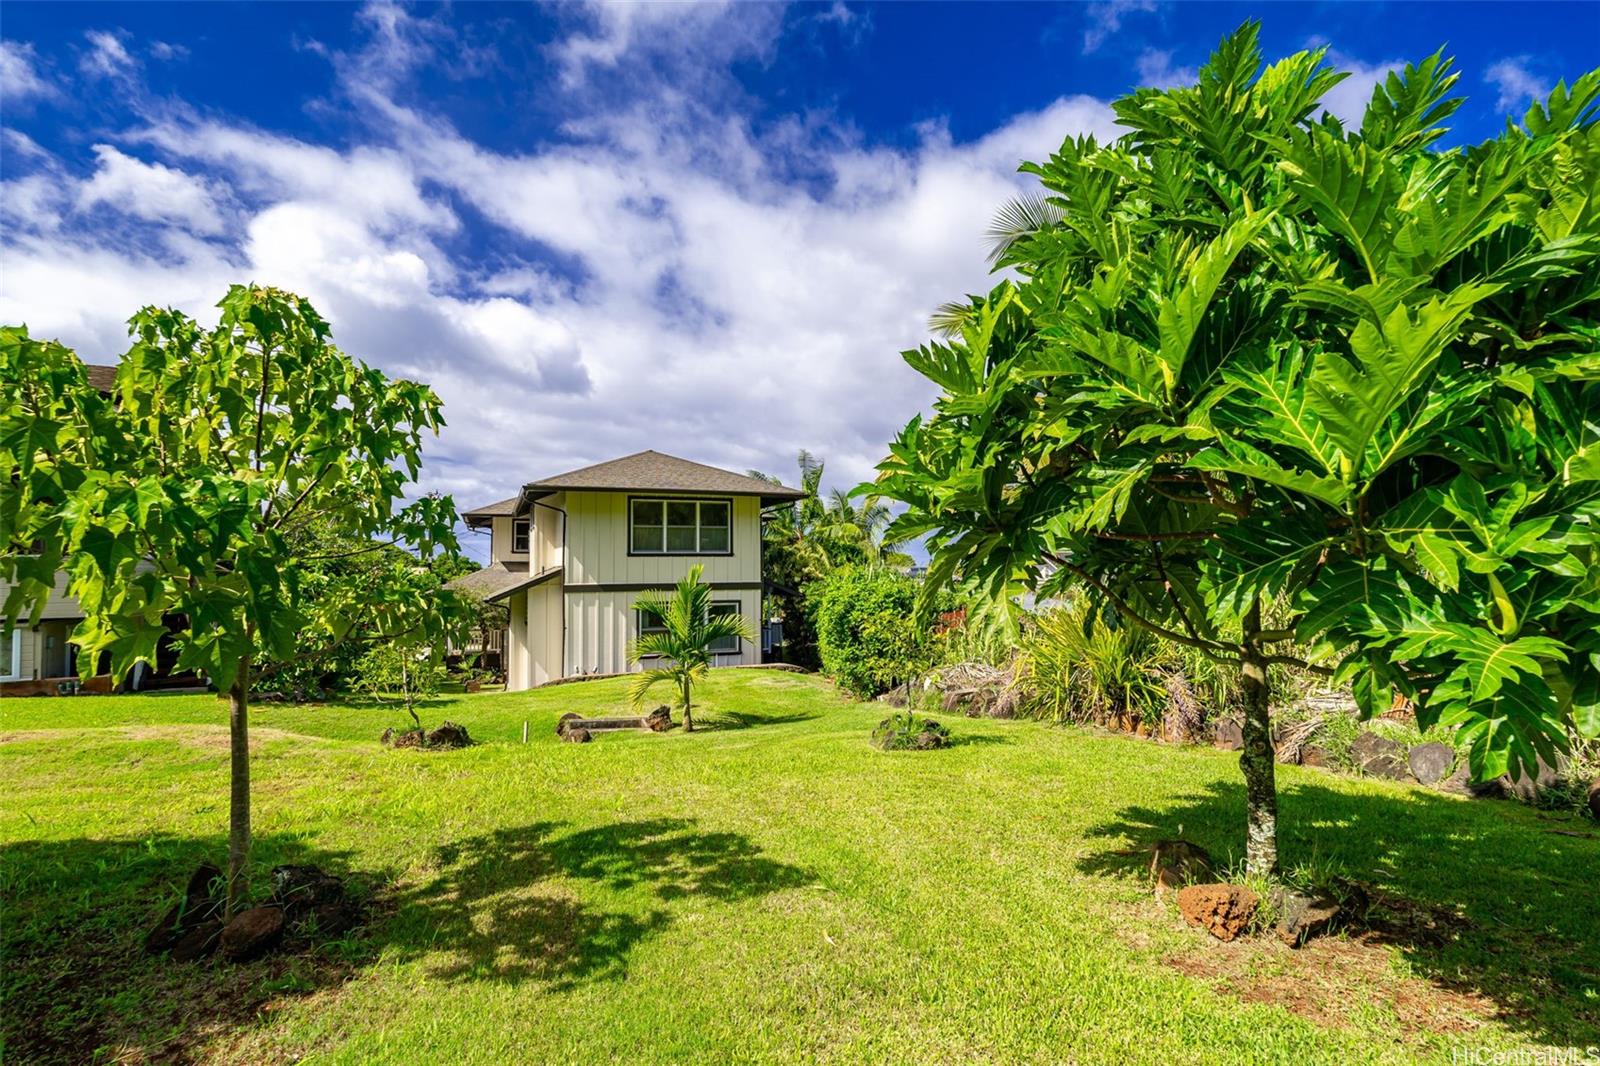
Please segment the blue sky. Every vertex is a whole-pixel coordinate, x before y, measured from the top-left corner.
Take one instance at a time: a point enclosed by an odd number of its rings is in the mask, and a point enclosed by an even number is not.
[[[125,319],[142,303],[173,304],[205,319],[230,280],[274,283],[311,295],[346,349],[370,363],[435,384],[451,425],[430,449],[424,487],[452,492],[464,506],[504,497],[524,480],[648,447],[736,469],[755,467],[789,475],[800,447],[827,457],[832,482],[849,485],[867,475],[893,431],[930,398],[896,353],[925,339],[927,314],[942,301],[988,287],[982,233],[999,202],[1026,186],[1014,169],[1078,132],[1115,136],[1108,101],[1137,86],[1185,82],[1220,35],[1258,17],[1268,58],[1320,44],[1351,78],[1325,102],[1336,114],[1355,118],[1385,71],[1446,45],[1470,102],[1454,119],[1453,144],[1490,136],[1533,95],[1600,64],[1600,4],[1169,4],[1148,0],[1085,4],[548,5],[6,4],[0,10],[0,317],[72,344],[87,361],[108,361],[125,347]]]

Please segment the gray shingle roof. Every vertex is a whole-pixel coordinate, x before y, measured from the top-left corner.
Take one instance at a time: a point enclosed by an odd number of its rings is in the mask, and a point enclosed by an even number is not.
[[[707,493],[760,497],[763,506],[801,498],[805,493],[790,487],[648,450],[528,483],[523,487],[525,495],[535,497],[568,490]],[[517,514],[521,495],[461,512],[469,526],[482,527],[493,518]]]
[[[795,489],[650,450],[638,453],[535,481],[524,486],[526,492],[537,493],[577,490],[698,492],[758,496],[775,501],[801,498],[803,493]]]
[[[448,587],[471,595],[486,601],[496,601],[524,588],[556,576],[561,572],[561,567],[551,567],[535,573],[530,573],[528,564],[523,562],[498,561],[449,582]]]
[[[85,368],[89,385],[97,391],[103,393],[111,393],[115,388],[115,380],[117,372],[117,366],[85,364]]]

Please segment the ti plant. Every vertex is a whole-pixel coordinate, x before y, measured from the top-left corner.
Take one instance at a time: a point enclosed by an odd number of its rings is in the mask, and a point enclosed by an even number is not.
[[[1140,90],[1114,106],[1126,134],[1110,144],[1071,138],[1047,162],[1026,164],[1046,196],[1005,214],[995,230],[997,264],[1016,273],[985,296],[940,309],[941,339],[904,356],[941,390],[932,415],[903,429],[868,490],[909,505],[890,536],[926,535],[934,588],[954,576],[999,598],[1030,585],[1046,596],[1075,585],[1096,595],[1101,623],[1135,625],[1240,668],[1247,711],[1242,759],[1248,802],[1247,867],[1255,874],[1276,870],[1276,803],[1265,671],[1273,662],[1306,666],[1350,685],[1365,716],[1389,710],[1397,693],[1414,703],[1420,727],[1447,726],[1468,742],[1475,777],[1524,774],[1568,748],[1570,734],[1600,735],[1600,273],[1600,70],[1561,85],[1491,142],[1441,150],[1442,123],[1460,106],[1450,61],[1436,54],[1377,85],[1358,129],[1323,111],[1318,101],[1343,78],[1314,50],[1263,67],[1253,23],[1225,38],[1190,88]]]

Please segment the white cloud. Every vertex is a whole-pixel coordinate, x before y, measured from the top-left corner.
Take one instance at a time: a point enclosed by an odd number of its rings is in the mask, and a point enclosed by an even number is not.
[[[1173,67],[1173,51],[1150,48],[1145,48],[1138,57],[1135,64],[1141,86],[1164,89],[1195,84],[1198,78],[1197,68],[1191,66]]]
[[[10,41],[0,41],[0,102],[17,103],[36,98],[46,98],[56,95],[56,88],[39,73],[36,54],[32,44]]]
[[[212,192],[205,180],[159,163],[147,163],[122,153],[110,145],[98,144],[93,147],[99,165],[93,176],[78,189],[79,209],[107,203],[128,215],[146,220],[173,223],[194,234],[211,235],[222,232],[223,219]]]
[[[1083,52],[1087,55],[1098,50],[1107,39],[1120,31],[1124,17],[1134,13],[1150,13],[1156,10],[1155,0],[1105,0],[1088,4],[1086,10],[1088,24],[1083,37]]]
[[[1502,59],[1490,65],[1484,73],[1485,80],[1498,88],[1497,109],[1503,113],[1523,110],[1531,100],[1546,98],[1550,91],[1549,82],[1535,75],[1529,68],[1530,56],[1522,55]]]
[[[137,64],[118,35],[106,31],[90,30],[84,34],[91,48],[80,58],[79,67],[85,73],[95,77],[117,78],[124,77],[132,72]]]
[[[149,47],[149,52],[155,58],[162,61],[182,60],[188,58],[190,51],[185,45],[156,40]]]
[[[1362,120],[1375,89],[1390,73],[1404,68],[1405,60],[1391,59],[1373,63],[1367,63],[1330,48],[1325,61],[1334,68],[1349,75],[1322,98],[1322,106],[1348,127],[1358,127]],[[1308,44],[1314,47],[1326,42],[1314,40]]]
[[[613,45],[573,48],[585,118],[560,139],[514,151],[480,145],[398,89],[405,72],[429,61],[427,43],[442,36],[394,8],[363,15],[380,54],[338,56],[359,146],[340,150],[259,131],[219,116],[159,118],[114,137],[161,161],[144,162],[107,147],[98,172],[81,183],[60,174],[30,190],[34,228],[6,232],[0,320],[23,321],[100,359],[125,347],[123,320],[145,302],[172,303],[204,319],[228,282],[253,280],[303,291],[334,324],[336,342],[360,359],[431,383],[445,400],[448,429],[430,449],[422,487],[453,492],[464,505],[506,497],[519,481],[650,447],[738,470],[752,466],[792,477],[793,455],[802,446],[826,456],[835,485],[867,478],[893,432],[931,399],[931,387],[897,356],[927,339],[926,317],[942,301],[989,288],[984,233],[998,204],[1032,181],[1015,174],[1019,161],[1046,158],[1068,134],[1115,135],[1113,116],[1101,100],[1069,96],[959,144],[936,122],[908,147],[868,143],[822,116],[754,126],[733,103],[712,110],[661,79],[651,91],[598,101],[591,90],[607,62],[638,76],[633,49],[655,50],[668,27],[601,22],[580,32],[582,40],[613,35]],[[71,207],[99,180],[93,202],[167,227],[160,262],[75,223]],[[746,42],[755,42],[742,7],[723,12]],[[493,235],[494,257],[478,255],[477,228]]]

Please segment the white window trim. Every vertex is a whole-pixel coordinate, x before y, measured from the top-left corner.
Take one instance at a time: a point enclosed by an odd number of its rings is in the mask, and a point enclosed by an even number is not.
[[[719,648],[713,645],[710,652],[714,655],[724,655],[743,654],[743,638],[733,638],[734,642],[732,647]],[[712,601],[711,610],[714,614],[717,608],[731,608],[733,614],[742,617],[742,603],[737,600],[726,601]]]
[[[734,514],[734,500],[730,497],[701,497],[637,496],[628,498],[627,521],[628,555],[640,556],[696,556],[729,557],[733,556]],[[695,505],[696,551],[669,551],[666,546],[670,526],[667,522],[667,507],[674,503]],[[640,547],[635,538],[635,509],[641,503],[662,505],[662,515],[660,548]],[[725,506],[726,513],[727,548],[722,550],[705,550],[699,548],[704,532],[708,527],[701,520],[702,508],[708,504]]]
[[[11,631],[11,653],[9,662],[0,662],[0,669],[7,671],[0,675],[0,681],[11,681],[22,680],[21,671],[21,653],[23,629],[19,627]]]

